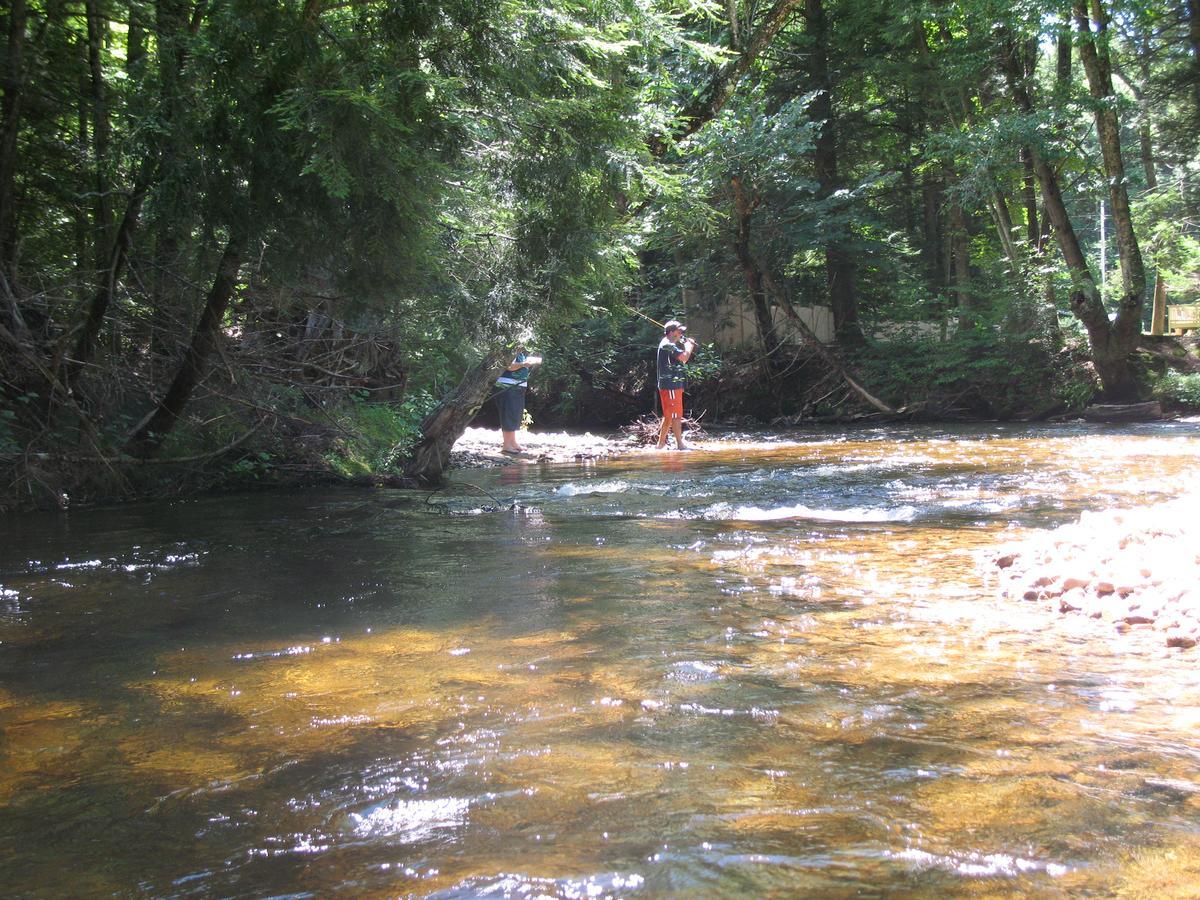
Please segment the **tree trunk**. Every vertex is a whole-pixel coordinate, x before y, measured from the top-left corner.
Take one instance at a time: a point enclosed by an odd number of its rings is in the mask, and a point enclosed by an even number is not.
[[[18,228],[15,209],[15,178],[17,166],[18,140],[25,83],[24,63],[23,58],[27,17],[26,0],[12,0],[9,16],[9,32],[7,38],[7,66],[4,75],[3,97],[0,101],[0,270],[11,282],[15,280],[18,245]]]
[[[952,281],[959,311],[961,324],[965,327],[971,327],[974,323],[977,310],[973,293],[970,286],[970,254],[968,222],[964,211],[958,199],[952,197],[949,205],[950,215],[949,228],[950,250],[950,259],[952,266]]]
[[[155,7],[155,32],[158,49],[159,108],[163,126],[156,147],[161,169],[156,190],[156,211],[154,234],[154,267],[150,282],[151,329],[150,344],[153,359],[173,356],[176,342],[183,336],[172,334],[176,320],[187,321],[191,313],[190,304],[179,303],[181,278],[180,259],[183,254],[185,225],[183,221],[188,204],[185,168],[190,157],[184,127],[185,118],[183,72],[188,24],[188,2],[184,0],[157,0]]]
[[[1160,270],[1156,275],[1153,299],[1150,334],[1155,335],[1161,335],[1165,334],[1167,289]]]
[[[736,176],[731,181],[733,189],[734,214],[737,230],[734,242],[734,251],[742,270],[763,347],[766,355],[768,372],[772,370],[772,363],[781,340],[774,324],[763,281],[763,274],[750,252],[750,228],[751,218],[760,201],[757,197],[752,200],[746,196],[744,185],[740,177]]]
[[[833,84],[828,65],[829,35],[823,0],[806,0],[805,13],[808,31],[812,44],[809,56],[809,72],[816,94],[809,111],[819,130],[814,145],[814,166],[820,200],[827,200],[841,187],[838,163],[838,131],[833,102]],[[825,236],[826,283],[829,302],[833,312],[835,334],[839,342],[857,345],[863,343],[863,336],[859,325],[854,258],[845,248],[845,234],[840,229]]]
[[[1122,275],[1123,295],[1113,327],[1117,340],[1131,351],[1136,347],[1140,333],[1147,283],[1143,260],[1135,233],[1125,171],[1121,153],[1120,124],[1117,117],[1107,43],[1108,17],[1101,0],[1090,0],[1091,11],[1090,18],[1086,0],[1074,0],[1074,11],[1081,38],[1078,47],[1092,97],[1098,102],[1094,106],[1094,115],[1109,192]]]
[[[943,220],[943,210],[945,206],[945,187],[953,175],[944,167],[928,166],[922,176],[923,232],[924,243],[921,251],[929,281],[938,288],[939,296],[951,283],[950,276],[951,264],[950,233]],[[913,23],[913,45],[919,62],[918,99],[922,109],[929,111],[934,106],[937,77],[929,46],[924,21],[918,20]]]
[[[126,73],[128,77],[136,82],[140,81],[142,75],[147,54],[146,39],[146,32],[142,18],[142,11],[137,5],[131,5],[129,11],[126,63]]]
[[[155,410],[141,423],[127,443],[125,450],[134,456],[149,457],[157,451],[176,424],[183,410],[204,373],[208,357],[218,339],[222,319],[233,295],[246,246],[246,235],[239,230],[228,240],[201,315],[182,363],[166,394]]]
[[[1028,146],[1023,146],[1020,151],[1020,157],[1023,171],[1021,193],[1025,216],[1026,232],[1026,240],[1033,251],[1040,254],[1042,249],[1041,242],[1041,230],[1038,215],[1036,177],[1034,170],[1032,151]]]
[[[1136,340],[1130,341],[1128,335],[1117,331],[1110,322],[1098,288],[1068,213],[1057,174],[1044,157],[1035,149],[1031,149],[1032,163],[1043,197],[1044,207],[1072,281],[1072,288],[1069,300],[1072,311],[1084,326],[1088,334],[1094,364],[1102,385],[1102,393],[1107,399],[1122,400],[1131,398],[1137,390],[1128,358],[1136,345]],[[1033,104],[1024,82],[1010,34],[1003,33],[1001,62],[1016,108],[1026,114],[1033,112]]]
[[[434,485],[441,483],[454,444],[492,391],[495,380],[512,358],[512,348],[505,343],[493,346],[481,361],[467,371],[458,385],[421,423],[422,438],[411,453],[405,467],[405,473],[421,483]]]
[[[942,196],[942,188],[940,180],[930,169],[921,175],[922,206],[922,238],[921,255],[925,265],[925,270],[930,282],[940,288],[945,286],[944,276],[945,266],[942,249],[944,242],[941,220]]]
[[[109,23],[97,0],[86,0],[87,52],[90,77],[90,109],[93,164],[94,168],[94,187],[96,194],[94,213],[94,247],[95,269],[101,274],[107,265],[113,228],[109,167],[110,124],[107,103],[107,88],[104,78],[101,53]]]

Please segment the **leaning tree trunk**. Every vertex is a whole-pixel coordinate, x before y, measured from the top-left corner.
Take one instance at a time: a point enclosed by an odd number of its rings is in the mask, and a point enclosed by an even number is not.
[[[833,79],[828,68],[829,38],[824,0],[806,0],[805,16],[812,43],[809,59],[809,73],[817,92],[808,110],[819,129],[813,147],[814,168],[818,183],[818,196],[826,201],[840,189],[838,131],[833,101]],[[826,282],[829,300],[833,313],[835,333],[839,342],[857,345],[864,343],[863,335],[859,324],[854,257],[845,248],[846,228],[838,227],[825,241]]]
[[[66,372],[66,385],[72,390],[76,387],[95,346],[108,309],[114,298],[127,261],[147,189],[148,178],[144,177],[134,187],[113,242],[108,251],[107,259],[99,274],[99,283],[88,304],[87,311]]]
[[[680,113],[677,118],[678,124],[671,137],[677,143],[695,133],[722,110],[732,95],[736,85],[787,22],[802,0],[778,0],[765,14],[758,27],[745,43],[744,50],[721,66],[708,83]],[[668,146],[660,141],[651,141],[651,148],[656,156],[662,156]]]
[[[151,456],[159,449],[174,426],[204,373],[208,357],[217,342],[222,319],[234,293],[246,245],[246,235],[239,231],[230,238],[224,251],[198,323],[182,363],[166,394],[155,410],[144,419],[126,445],[126,452],[139,457]]]
[[[437,484],[441,482],[454,444],[492,391],[495,380],[512,358],[512,348],[505,343],[494,347],[474,366],[465,374],[458,385],[421,423],[422,437],[411,453],[405,467],[405,474],[424,484]]]
[[[1031,148],[1033,168],[1041,189],[1045,210],[1071,278],[1070,307],[1087,331],[1094,364],[1106,399],[1124,400],[1134,396],[1137,388],[1129,361],[1140,335],[1140,328],[1131,335],[1127,330],[1130,319],[1126,313],[1126,329],[1120,329],[1110,322],[1098,286],[1092,273],[1068,212],[1056,171],[1038,149]],[[1001,54],[1001,63],[1015,104],[1020,111],[1027,114],[1033,112],[1033,103],[1026,87],[1011,34],[1004,33]],[[1138,311],[1140,323],[1140,301]]]
[[[764,286],[763,273],[753,258],[750,249],[750,229],[751,217],[761,201],[760,197],[748,198],[741,176],[734,176],[732,180],[736,233],[734,243],[734,251],[741,267],[765,354],[768,372],[774,371],[773,364],[782,339],[775,326]]]

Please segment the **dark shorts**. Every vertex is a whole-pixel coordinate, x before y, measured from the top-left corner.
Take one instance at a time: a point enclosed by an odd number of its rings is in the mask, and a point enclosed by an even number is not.
[[[518,431],[521,426],[524,409],[526,387],[510,387],[501,389],[495,398],[499,412],[501,427],[502,431]]]

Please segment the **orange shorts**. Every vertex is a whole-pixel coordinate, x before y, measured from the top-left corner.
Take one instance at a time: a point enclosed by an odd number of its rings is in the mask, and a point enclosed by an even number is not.
[[[684,391],[681,387],[674,389],[660,389],[659,391],[663,415],[667,419],[683,419],[683,397]]]

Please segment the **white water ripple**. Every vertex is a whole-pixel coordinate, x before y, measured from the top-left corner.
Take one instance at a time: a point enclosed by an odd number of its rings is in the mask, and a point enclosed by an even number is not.
[[[768,521],[798,519],[853,523],[894,522],[911,522],[918,516],[917,507],[907,505],[891,508],[852,507],[847,509],[815,508],[800,504],[790,506],[764,507],[743,505],[737,506],[722,502],[711,506],[702,513],[704,519],[748,521]]]
[[[587,496],[591,495],[623,493],[629,490],[629,483],[622,480],[611,480],[607,481],[592,481],[577,483],[568,483],[560,486],[554,491],[555,495],[562,497]]]

